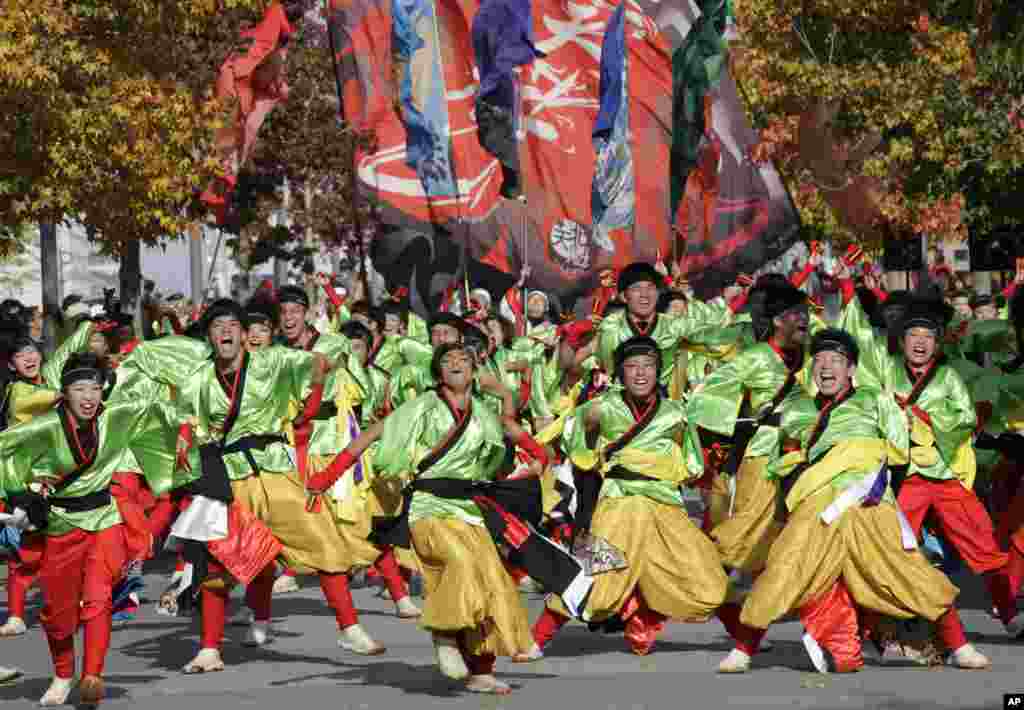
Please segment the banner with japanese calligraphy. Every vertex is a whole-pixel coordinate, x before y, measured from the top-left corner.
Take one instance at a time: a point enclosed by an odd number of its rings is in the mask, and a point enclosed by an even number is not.
[[[669,158],[672,142],[672,53],[679,42],[658,21],[659,2],[626,0],[623,35],[626,133],[633,166],[634,213],[628,226],[593,235],[593,190],[597,156],[593,136],[600,105],[601,59],[606,29],[618,5],[599,0],[530,0],[528,21],[532,23],[532,55],[514,63],[515,129],[522,200],[502,197],[502,162],[482,147],[474,107],[480,79],[470,33],[480,0],[332,0],[328,17],[339,59],[345,119],[376,134],[376,146],[358,156],[358,178],[363,193],[377,204],[384,226],[371,251],[376,265],[394,287],[408,286],[428,308],[456,277],[489,289],[497,299],[525,264],[531,268],[530,284],[560,297],[563,309],[579,300],[581,309],[602,268],[618,268],[634,260],[675,259],[685,265],[698,292],[707,292],[733,279],[738,270],[753,271],[782,252],[795,237],[797,219],[772,166],[752,165],[748,155],[755,140],[732,79],[726,74],[714,96],[710,140],[720,145],[716,196],[710,210],[688,209],[688,223],[673,228],[669,205]],[[692,22],[692,10],[686,0],[663,0],[687,6],[672,17]],[[424,163],[415,156],[431,155],[434,162]],[[502,33],[493,33],[488,41],[500,41]]]

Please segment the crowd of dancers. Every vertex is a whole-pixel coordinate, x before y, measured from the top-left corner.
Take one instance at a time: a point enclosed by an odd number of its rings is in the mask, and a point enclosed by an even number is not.
[[[836,302],[830,314],[798,287],[804,272],[742,279],[707,301],[656,265],[636,263],[603,278],[588,319],[555,317],[544,292],[512,289],[498,300],[482,288],[455,295],[426,321],[398,297],[374,306],[319,275],[316,287],[285,286],[242,303],[219,299],[191,316],[162,310],[148,340],[120,314],[74,315],[61,345],[46,357],[28,329],[7,340],[6,428],[0,435],[1,548],[8,558],[6,638],[26,633],[26,593],[38,581],[45,599],[39,621],[52,653],[53,679],[40,704],[64,705],[77,685],[80,703],[100,704],[113,614],[131,609],[144,563],[167,549],[178,556],[177,572],[159,604],[165,614],[194,607],[201,618],[200,650],[183,668],[185,673],[218,672],[230,591],[244,584],[250,647],[272,640],[272,598],[298,575],[315,575],[338,624],[338,646],[350,653],[373,656],[386,650],[359,621],[350,590],[350,577],[370,569],[383,582],[400,618],[415,618],[431,638],[440,672],[477,693],[510,693],[494,671],[498,655],[524,664],[542,658],[547,644],[570,619],[624,637],[634,654],[650,654],[665,623],[720,621],[736,643],[717,670],[746,673],[771,624],[795,612],[811,662],[822,672],[853,672],[864,666],[864,649],[968,669],[987,669],[990,661],[966,639],[955,604],[959,591],[921,549],[933,533],[987,584],[995,613],[1014,638],[1024,629],[1015,601],[1024,575],[1024,489],[1018,491],[1024,411],[1021,334],[1024,323],[1024,289],[965,304],[939,293],[882,292],[874,281],[858,286],[845,263],[834,276]],[[547,593],[545,609],[532,625],[519,592],[525,581]],[[906,619],[929,622],[930,638],[905,639]],[[687,489],[700,493],[704,519],[692,520],[685,505]],[[423,580],[423,610],[409,598],[409,579]],[[80,627],[84,649],[77,682],[74,638]],[[0,667],[0,680],[17,678],[20,670]]]

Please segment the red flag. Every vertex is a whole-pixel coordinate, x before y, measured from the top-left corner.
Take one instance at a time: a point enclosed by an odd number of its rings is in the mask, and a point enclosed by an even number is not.
[[[288,21],[281,3],[276,2],[267,9],[261,22],[254,28],[241,32],[241,38],[253,40],[247,51],[231,55],[222,65],[216,87],[216,94],[219,99],[237,98],[238,112],[235,124],[218,130],[216,141],[216,149],[221,158],[225,174],[204,191],[201,200],[215,211],[219,222],[223,222],[239,171],[251,155],[260,128],[265,118],[274,107],[287,98],[288,88],[285,72],[288,39],[295,32]]]

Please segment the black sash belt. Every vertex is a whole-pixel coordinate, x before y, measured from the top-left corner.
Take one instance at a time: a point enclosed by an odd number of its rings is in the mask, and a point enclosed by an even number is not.
[[[474,500],[481,510],[486,528],[499,548],[506,550],[509,561],[522,568],[547,591],[562,595],[582,573],[581,564],[566,551],[538,532],[543,514],[540,481],[536,478],[483,482],[447,478],[417,479],[405,489],[402,513],[397,518],[374,518],[370,541],[379,546],[390,545],[409,548],[412,543],[408,524],[409,504],[414,491],[426,492],[441,498],[457,500]]]
[[[47,528],[49,511],[52,506],[59,507],[70,513],[80,513],[98,509],[109,505],[112,499],[109,488],[82,496],[70,497],[45,497],[41,494],[28,491],[24,491],[9,495],[8,500],[12,508],[22,508],[27,512],[30,523],[41,532]]]
[[[403,492],[403,508],[397,517],[374,517],[370,541],[380,546],[388,545],[406,548],[411,547],[411,538],[408,523],[409,507],[413,493],[419,491],[442,498],[456,500],[472,500],[482,497],[492,500],[505,510],[525,522],[539,527],[542,518],[541,485],[539,479],[532,478],[498,481],[472,481],[449,478],[420,478],[408,485]],[[489,531],[495,533],[484,509],[484,519]]]
[[[325,401],[327,402],[322,402],[316,414],[312,417],[311,421],[328,421],[337,417],[339,412],[336,403],[332,401]]]
[[[51,497],[46,500],[51,507],[59,507],[70,513],[77,513],[86,512],[102,508],[110,504],[112,500],[110,490],[111,489],[107,488],[102,490],[82,496],[72,497]]]
[[[202,478],[191,485],[190,492],[227,503],[233,500],[227,468],[224,462],[224,456],[242,452],[251,468],[253,475],[259,475],[260,470],[251,452],[255,450],[264,450],[273,443],[286,443],[288,439],[282,434],[264,434],[262,435],[246,435],[223,447],[220,442],[211,442],[200,447],[199,451],[202,468]]]
[[[662,480],[649,476],[632,471],[620,465],[616,465],[604,475],[606,479],[612,479],[630,481],[655,481]]]
[[[596,509],[603,480],[607,479],[628,480],[657,480],[631,471],[620,465],[616,465],[610,470],[603,477],[596,472],[578,472],[574,468],[574,480],[577,490],[577,506],[574,518],[574,527],[577,535],[582,532],[589,531],[594,513]]]

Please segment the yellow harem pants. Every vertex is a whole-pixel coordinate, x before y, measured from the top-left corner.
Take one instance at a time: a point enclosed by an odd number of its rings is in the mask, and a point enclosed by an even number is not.
[[[684,508],[657,502],[644,496],[628,496],[619,498],[604,498],[599,501],[592,520],[591,533],[615,545],[625,556],[628,568],[596,574],[586,608],[587,621],[599,622],[619,614],[636,591],[640,592],[647,607],[668,618],[690,622],[705,622],[724,601],[728,590],[728,580],[713,542],[693,524]],[[551,595],[548,603],[553,610],[564,616],[570,616],[561,601]]]
[[[781,529],[781,525],[775,520],[776,499],[779,485],[776,481],[766,479],[764,475],[768,457],[745,457],[735,476],[735,500],[729,492],[729,475],[718,475],[713,479],[709,502],[711,531],[710,536],[717,546],[723,565],[730,568],[755,573],[764,568],[771,548]],[[730,516],[730,501],[732,512]]]
[[[342,500],[336,502],[336,518],[345,536],[354,535],[359,538],[367,539],[372,531],[372,525],[374,517],[395,517],[400,513],[403,503],[402,491],[404,483],[401,479],[376,476],[368,466],[364,466],[364,480],[353,486],[348,496]],[[401,567],[416,572],[420,569],[414,551],[396,546],[393,550],[396,560]],[[330,457],[314,457],[314,464],[317,470],[330,464]],[[378,548],[378,553],[384,552]]]
[[[851,507],[829,526],[818,517],[835,500],[835,490],[827,487],[802,502],[790,517],[771,550],[766,569],[757,579],[743,606],[740,621],[749,626],[763,630],[783,616],[827,592],[841,576],[857,606],[896,618],[922,617],[935,621],[951,607],[959,591],[946,576],[932,566],[918,549],[906,550],[902,547],[900,526],[897,509],[885,502],[873,507]]]
[[[491,654],[507,656],[527,652],[533,643],[527,613],[521,602],[518,590],[502,563],[497,549],[487,529],[458,519],[429,517],[410,523],[412,546],[424,578],[425,596],[421,625],[428,631],[452,635],[463,631],[465,651],[475,656]]]
[[[328,496],[321,496],[322,503],[318,512],[306,511],[307,498],[304,484],[296,471],[285,473],[264,472],[260,475],[231,482],[234,498],[266,524],[283,546],[281,557],[286,565],[300,574],[319,573],[337,574],[372,565],[382,553],[366,539],[366,533],[356,526],[345,523],[338,517],[338,504]],[[326,467],[327,459],[314,463],[311,457],[311,464]]]

